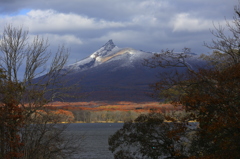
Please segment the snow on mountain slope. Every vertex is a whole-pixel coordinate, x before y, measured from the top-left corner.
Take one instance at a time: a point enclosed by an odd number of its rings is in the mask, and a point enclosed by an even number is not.
[[[90,56],[91,58],[95,58],[97,59],[99,57],[104,57],[108,55],[110,55],[115,52],[119,50],[119,48],[114,44],[112,40],[110,40],[98,50],[91,55]]]
[[[109,40],[108,42],[99,49],[92,54],[88,57],[73,64],[67,66],[65,69],[70,71],[73,72],[80,72],[103,64],[106,63],[114,61],[118,61],[119,65],[117,66],[122,67],[133,67],[133,63],[137,61],[142,60],[145,58],[152,56],[152,54],[130,48],[119,48],[114,44],[112,40]]]
[[[152,57],[154,53],[137,50],[130,48],[120,48],[115,45],[111,39],[108,42],[96,51],[86,58],[77,62],[67,66],[63,69],[63,73],[67,72],[66,76],[63,77],[62,81],[68,81],[67,84],[71,85],[78,82],[81,87],[81,91],[72,89],[69,93],[76,94],[80,93],[85,94],[84,99],[66,99],[72,101],[79,101],[77,100],[86,101],[133,101],[137,102],[148,101],[154,100],[145,94],[150,94],[152,90],[149,88],[149,84],[152,84],[158,81],[159,75],[164,72],[170,72],[176,69],[180,71],[184,71],[184,68],[180,67],[168,68],[151,68],[143,66],[144,59],[148,59]],[[199,63],[194,54],[193,57],[189,58],[186,62],[191,66]],[[175,63],[181,62],[178,57],[178,53],[176,53],[176,58],[172,59],[168,57],[163,57],[168,61],[173,59]]]

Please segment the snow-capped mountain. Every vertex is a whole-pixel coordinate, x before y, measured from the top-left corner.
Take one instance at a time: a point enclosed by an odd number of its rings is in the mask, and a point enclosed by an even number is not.
[[[143,61],[153,56],[153,53],[147,52],[142,51],[131,48],[120,48],[115,45],[111,39],[108,42],[86,58],[75,63],[69,65],[65,67],[63,71],[69,72],[68,73],[65,78],[67,78],[70,84],[77,83],[80,79],[80,85],[81,89],[80,92],[76,91],[72,93],[82,93],[88,95],[78,100],[79,101],[135,101],[139,102],[153,100],[153,99],[145,94],[151,92],[149,85],[157,81],[156,74],[164,69],[159,68],[154,69],[143,66]],[[165,68],[164,71],[168,71],[170,70]]]
[[[116,67],[133,67],[134,63],[139,62],[145,58],[149,57],[151,53],[148,53],[130,48],[120,48],[115,45],[112,40],[109,40],[108,42],[99,49],[93,53],[88,57],[75,63],[68,65],[65,69],[72,72],[79,72],[87,70],[101,65],[107,63],[115,62],[119,64],[117,66],[111,69],[116,69]]]
[[[130,48],[120,48],[115,45],[111,39],[106,44],[101,47],[96,51],[84,59],[76,62],[65,67],[63,71],[70,73],[64,78],[68,78],[69,84],[76,83],[80,80],[80,84],[81,90],[79,93],[87,94],[88,96],[82,99],[78,99],[81,101],[103,101],[101,100],[110,101],[140,101],[153,100],[145,93],[150,91],[148,85],[156,80],[155,77],[156,72],[152,69],[146,67],[142,64],[145,59],[150,57],[154,54],[141,51]]]

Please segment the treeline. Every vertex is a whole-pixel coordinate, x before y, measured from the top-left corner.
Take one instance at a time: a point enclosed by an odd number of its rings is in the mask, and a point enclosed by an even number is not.
[[[58,118],[58,122],[63,123],[67,122],[80,123],[104,123],[102,122],[117,123],[122,122],[131,121],[135,120],[139,115],[149,113],[149,111],[139,111],[134,110],[124,111],[100,111],[80,110],[67,110],[57,109],[59,110],[50,111],[47,113],[53,116],[57,116]],[[180,119],[185,116],[186,116],[187,113],[183,110],[175,110],[163,108],[165,109],[161,110],[163,109],[155,110],[150,110],[150,111],[159,112],[166,115],[176,119],[176,120]],[[42,117],[47,112],[40,111],[38,111],[39,118],[40,117]]]
[[[129,120],[133,120],[142,113],[133,111],[98,111],[80,110],[76,110],[72,112],[74,116],[74,121],[77,122],[91,123],[104,122],[109,122],[113,123],[129,121]]]
[[[145,114],[153,111],[158,112],[169,115],[177,119],[181,116],[185,114],[185,110],[180,107],[174,107],[172,104],[168,103],[151,102],[147,103],[137,103],[120,101],[115,103],[99,102],[90,102],[78,102],[74,103],[54,102],[45,107],[51,112],[54,112],[58,114],[62,114],[62,119],[67,119],[67,121],[60,120],[63,122],[76,122],[76,123],[80,122],[87,123],[110,122],[112,123],[123,122],[136,119],[140,114]]]

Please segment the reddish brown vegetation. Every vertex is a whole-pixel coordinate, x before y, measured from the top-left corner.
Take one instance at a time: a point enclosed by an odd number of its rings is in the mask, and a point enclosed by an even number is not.
[[[159,112],[165,113],[167,111],[177,110],[181,110],[181,108],[179,107],[174,107],[173,105],[169,104],[159,104],[159,102],[154,102],[138,103],[122,101],[116,102],[112,102],[108,103],[108,102],[97,101],[93,101],[91,102],[54,102],[48,105],[49,109],[57,109],[72,110],[72,111],[76,110],[80,110],[99,111],[127,111],[144,112],[148,112],[151,110],[155,110]]]

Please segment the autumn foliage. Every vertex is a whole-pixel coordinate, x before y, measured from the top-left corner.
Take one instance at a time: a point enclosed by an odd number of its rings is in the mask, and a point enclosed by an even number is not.
[[[7,159],[18,158],[22,156],[23,154],[21,150],[21,149],[24,144],[21,140],[19,132],[22,127],[23,127],[24,121],[24,110],[20,107],[19,106],[19,101],[15,98],[16,96],[16,92],[22,89],[20,85],[17,83],[12,82],[6,80],[6,77],[3,71],[1,71],[0,88],[0,96],[1,100],[0,107],[0,140],[1,138],[0,145],[0,157],[3,158]]]
[[[177,108],[175,107],[171,104],[161,104],[158,102],[139,102],[139,103],[127,101],[108,102],[106,101],[93,101],[89,102],[53,102],[47,105],[48,108],[51,109],[61,109],[74,111],[75,110],[79,110],[98,111],[126,111],[145,112],[149,112],[149,110],[157,110],[162,112],[174,110],[179,109],[179,110],[182,108]]]
[[[165,101],[182,108],[186,111],[186,116],[177,120],[167,115],[163,116],[173,123],[179,123],[180,127],[173,127],[169,129],[165,129],[160,133],[159,127],[162,128],[163,122],[159,121],[157,116],[150,115],[143,117],[148,120],[135,120],[134,123],[125,123],[122,129],[109,138],[110,149],[115,153],[115,158],[127,157],[129,155],[133,155],[128,158],[143,158],[146,156],[152,158],[172,158],[176,159],[180,158],[197,159],[236,159],[240,158],[240,73],[240,43],[239,39],[240,35],[240,6],[235,6],[235,14],[232,23],[226,22],[226,26],[229,32],[225,34],[223,26],[215,27],[216,30],[210,32],[218,39],[212,41],[212,44],[205,44],[209,49],[213,49],[213,54],[200,56],[203,65],[197,66],[189,60],[191,56],[189,49],[183,49],[183,53],[175,53],[171,50],[166,50],[159,54],[155,54],[151,59],[146,59],[145,64],[151,68],[162,67],[168,71],[159,74],[159,81],[151,85],[154,90],[153,96],[161,101]],[[172,146],[167,147],[166,150],[158,151],[170,143],[164,138],[169,138],[174,142]],[[134,145],[132,150],[137,151],[133,154],[124,148],[129,145]],[[172,151],[170,151],[174,146],[178,145],[180,140],[184,141]],[[173,67],[183,68],[181,71],[172,69]],[[196,126],[192,126],[190,121],[195,121]],[[152,151],[150,148],[157,147],[156,151]],[[153,137],[148,140],[144,139],[149,137]],[[145,126],[136,127],[141,124]],[[148,129],[143,128],[148,125]],[[148,149],[147,153],[143,150]],[[182,149],[178,149],[182,146]]]
[[[169,101],[177,108],[179,107],[187,112],[180,118],[176,118],[170,114],[154,113],[156,114],[140,115],[135,121],[126,122],[121,130],[117,131],[114,135],[109,138],[110,149],[115,154],[115,158],[119,158],[129,156],[133,158],[144,157],[157,158],[160,156],[167,158],[211,159],[240,158],[240,98],[240,69],[240,63],[232,64],[226,68],[212,67],[202,67],[192,71],[181,72],[175,72],[174,77],[164,78],[154,85],[155,95],[162,99]],[[194,121],[195,125],[191,126],[191,121]],[[134,146],[131,148],[124,149],[128,146]],[[163,119],[172,122],[163,122]],[[159,121],[159,117],[164,118]]]
[[[194,154],[198,156],[209,157],[214,155],[214,158],[240,158],[240,133],[239,135],[240,125],[239,121],[240,117],[240,102],[239,98],[240,94],[240,72],[238,71],[240,68],[240,64],[236,64],[222,70],[200,70],[198,74],[193,77],[189,82],[195,83],[186,89],[186,95],[183,95],[180,101],[183,105],[184,104],[187,111],[194,112],[194,117],[199,123],[199,128],[198,135],[194,142],[193,146],[195,151]]]

